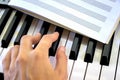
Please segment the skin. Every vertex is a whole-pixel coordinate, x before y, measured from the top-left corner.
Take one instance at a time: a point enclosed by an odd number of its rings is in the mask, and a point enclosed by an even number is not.
[[[49,48],[51,47],[52,43],[56,41],[57,40],[59,35],[58,32],[53,32],[55,33],[44,35],[41,39],[41,35],[39,33],[33,36],[30,35],[26,35],[21,38],[20,45],[16,45],[9,50],[3,61],[3,62],[4,80],[67,80],[67,58],[65,54],[65,48],[64,46],[60,46],[57,50],[56,55],[56,64],[55,68],[53,68],[51,63],[50,62],[48,54],[49,54]],[[33,50],[32,46],[36,44],[38,43],[38,44]]]

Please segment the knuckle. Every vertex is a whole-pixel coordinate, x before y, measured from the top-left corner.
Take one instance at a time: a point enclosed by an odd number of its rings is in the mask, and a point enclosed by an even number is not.
[[[16,60],[16,64],[19,65],[26,64],[27,60],[25,58],[21,57]]]
[[[9,76],[10,75],[13,73],[13,69],[11,67],[8,72],[9,72]]]
[[[41,55],[40,52],[36,50],[33,50],[32,55],[33,58],[36,59],[36,60],[41,58],[42,57],[42,53]]]
[[[32,42],[32,38],[34,38],[30,35],[26,35],[22,36],[22,37],[20,41],[20,45],[21,44],[27,45]]]
[[[33,50],[32,53],[34,54],[38,54],[40,53],[36,50]]]
[[[19,45],[15,45],[14,47],[14,51],[16,49],[19,49]]]
[[[45,56],[46,58],[45,54],[42,53],[36,50],[32,51],[32,52],[30,56],[30,60],[31,59],[36,62],[37,60],[39,62],[45,60],[46,59]]]

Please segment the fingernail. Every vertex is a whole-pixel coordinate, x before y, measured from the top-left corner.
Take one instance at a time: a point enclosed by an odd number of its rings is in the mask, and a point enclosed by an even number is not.
[[[53,33],[59,35],[59,33],[57,32],[55,32]]]
[[[41,34],[39,33],[34,34],[36,35],[40,35],[41,37]]]

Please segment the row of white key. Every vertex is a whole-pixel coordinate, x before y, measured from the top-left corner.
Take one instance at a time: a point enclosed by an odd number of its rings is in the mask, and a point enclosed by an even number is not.
[[[112,50],[111,54],[111,58],[110,61],[109,66],[102,66],[101,76],[101,80],[114,80],[114,78],[116,73],[115,69],[116,71],[116,67],[117,63],[116,65],[118,57],[118,53],[120,41],[120,27],[118,27],[115,33],[115,37],[114,38]]]
[[[78,58],[76,62],[75,60],[74,66],[72,72],[72,74],[70,80],[114,80],[116,76],[116,80],[119,80],[119,76],[118,74],[120,74],[118,70],[119,70],[119,63],[118,66],[118,68],[116,68],[117,64],[116,65],[118,57],[118,53],[120,42],[120,27],[118,27],[117,31],[116,31],[114,40],[113,45],[111,56],[110,62],[109,66],[101,66],[100,63],[100,59],[102,52],[102,46],[103,46],[102,44],[98,42],[97,45],[95,52],[93,63],[85,63],[83,60],[85,59],[80,60],[78,60],[82,58]],[[81,49],[85,51],[86,51],[86,47],[84,49],[80,48]],[[84,57],[85,52],[83,52],[83,56],[81,57]],[[80,54],[82,55],[81,50],[79,54],[80,56]],[[84,44],[85,45],[83,46],[87,46],[87,44]],[[117,75],[115,72],[117,71]],[[81,45],[82,46],[83,44]],[[119,62],[120,63],[119,61],[118,64]]]
[[[73,69],[70,77],[70,80],[79,80],[77,79],[82,80],[84,79],[84,77],[85,73],[87,64],[88,63],[84,62],[84,58],[85,54],[87,48],[88,38],[84,37],[81,44],[79,51],[78,58],[76,61],[74,61]]]

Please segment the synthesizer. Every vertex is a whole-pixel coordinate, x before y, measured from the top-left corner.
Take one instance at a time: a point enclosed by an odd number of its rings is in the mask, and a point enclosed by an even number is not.
[[[120,56],[120,25],[118,25],[118,27],[114,33],[114,34],[109,43],[108,44],[104,44],[90,38],[83,36],[79,34],[60,27],[42,20],[35,18],[31,16],[15,10],[11,8],[4,8],[6,9],[0,8],[0,80],[5,78],[3,76],[2,61],[10,47],[16,45],[16,44],[19,45],[21,37],[24,35],[28,34],[30,35],[34,35],[39,32],[40,33],[43,35],[52,33],[56,31],[59,32],[60,35],[58,39],[51,47],[51,48],[49,56],[51,63],[53,66],[54,67],[56,62],[55,57],[56,53],[56,49],[61,45],[66,47],[66,53],[68,60],[68,80],[120,80]]]

